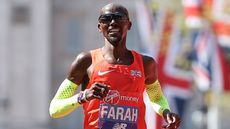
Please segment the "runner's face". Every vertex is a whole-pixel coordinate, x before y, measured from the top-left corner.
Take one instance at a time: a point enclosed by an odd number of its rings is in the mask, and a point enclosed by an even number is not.
[[[106,7],[102,9],[101,14],[98,19],[98,26],[100,33],[101,31],[103,35],[111,44],[116,45],[118,45],[119,42],[125,40],[126,34],[127,36],[127,31],[129,30],[131,26],[131,22],[130,22],[128,17],[124,10],[115,6],[111,6],[106,8]]]

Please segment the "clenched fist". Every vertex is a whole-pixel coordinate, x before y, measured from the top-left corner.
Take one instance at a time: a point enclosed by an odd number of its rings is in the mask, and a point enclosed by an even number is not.
[[[93,84],[88,90],[87,88],[85,92],[86,96],[85,95],[86,99],[87,100],[89,101],[96,98],[97,99],[104,99],[102,98],[106,97],[107,94],[110,88],[109,86],[101,83],[97,83]]]

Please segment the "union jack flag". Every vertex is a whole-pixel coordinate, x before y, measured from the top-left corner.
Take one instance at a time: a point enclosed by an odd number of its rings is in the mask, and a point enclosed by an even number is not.
[[[195,36],[192,36],[194,40],[191,42],[194,43],[193,61],[192,65],[194,81],[195,81],[197,87],[202,91],[208,91],[206,90],[210,89],[211,83],[211,61],[214,53],[215,47],[214,49],[215,41],[215,40],[213,36],[210,31],[197,31],[193,32],[193,34]]]
[[[173,13],[169,12],[165,12],[161,18],[161,36],[159,42],[157,45],[152,43],[146,49],[154,49],[156,53],[156,54],[152,56],[155,58],[158,64],[158,78],[161,84],[162,89],[164,93],[164,94],[168,100],[172,111],[177,113],[181,116],[183,115],[185,106],[185,103],[190,96],[191,74],[190,70],[186,68],[182,69],[177,61],[179,61],[178,59],[178,55],[187,55],[181,51],[181,48],[183,40],[181,37],[182,32],[181,34],[179,27],[174,25],[174,21],[175,17]],[[161,117],[154,112],[151,111],[151,114],[153,121],[152,121],[148,123],[153,123],[154,129],[162,129],[162,126],[164,123]],[[186,60],[187,57],[182,57]],[[153,129],[152,126],[149,128]],[[151,55],[151,53],[148,54]]]

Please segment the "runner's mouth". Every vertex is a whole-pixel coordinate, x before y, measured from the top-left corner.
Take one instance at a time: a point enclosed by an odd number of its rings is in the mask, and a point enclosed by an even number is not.
[[[113,29],[109,29],[109,33],[119,33],[120,31],[120,29],[118,28],[111,28]]]

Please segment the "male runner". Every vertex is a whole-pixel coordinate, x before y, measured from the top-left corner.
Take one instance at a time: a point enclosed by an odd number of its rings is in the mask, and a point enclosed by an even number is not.
[[[99,32],[104,36],[104,46],[100,48],[86,52],[81,52],[73,62],[68,73],[67,77],[60,86],[50,105],[50,114],[53,118],[57,118],[65,116],[70,113],[78,107],[82,105],[84,110],[84,129],[147,129],[148,125],[152,120],[146,117],[146,102],[151,103],[156,112],[163,117],[168,124],[166,128],[171,129],[177,129],[180,124],[180,118],[174,113],[170,111],[167,101],[162,92],[157,78],[156,63],[153,58],[140,54],[135,51],[126,48],[126,37],[128,31],[132,26],[127,9],[121,5],[112,3],[105,6],[101,9],[99,18],[98,19],[98,26]],[[75,94],[75,93],[81,84],[82,92]],[[149,98],[146,99],[145,95],[148,95]]]

